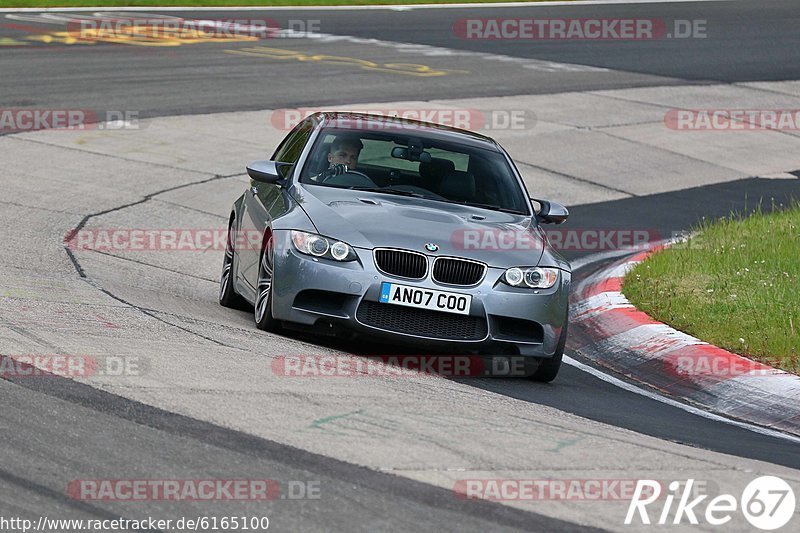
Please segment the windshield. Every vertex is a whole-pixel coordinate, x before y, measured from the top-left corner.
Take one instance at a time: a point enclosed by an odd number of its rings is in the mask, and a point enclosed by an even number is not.
[[[426,138],[417,132],[379,133],[348,130],[326,129],[319,135],[301,177],[301,182],[315,185],[373,191],[388,194],[417,197],[484,208],[523,214],[530,213],[526,197],[504,155],[498,152]]]

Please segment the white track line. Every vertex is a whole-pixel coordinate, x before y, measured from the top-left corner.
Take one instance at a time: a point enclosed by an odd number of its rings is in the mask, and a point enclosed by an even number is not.
[[[605,5],[667,3],[695,3],[729,1],[727,0],[578,0],[574,1],[516,2],[480,3],[389,5],[331,6],[245,6],[237,7],[215,6],[200,7],[184,6],[175,6],[75,7],[25,8],[0,8],[0,13],[5,12],[90,11],[200,11],[204,10],[215,11],[325,11],[356,10],[380,10],[405,11],[423,9],[452,9],[502,7],[538,7],[596,5]]]
[[[728,424],[763,435],[786,440],[795,443],[800,443],[800,438],[774,430],[727,418],[677,401],[643,389],[614,377],[565,355],[563,362],[580,370],[586,372],[603,381],[628,391],[668,405],[707,419]]]
[[[740,421],[731,419],[688,405],[637,386],[619,379],[591,366],[564,355],[563,362],[579,370],[586,372],[603,381],[628,391],[671,406],[701,417],[728,424],[760,434],[789,441],[795,443],[800,443],[800,438],[789,434]],[[604,252],[590,255],[572,262],[572,268],[573,272],[596,262],[638,252],[634,250],[614,250],[608,252]]]
[[[515,64],[525,69],[542,72],[609,72],[609,69],[588,65],[576,64],[521,57],[419,44],[390,41],[372,38],[364,38],[346,35],[310,32],[300,32],[288,29],[277,31],[276,36],[292,38],[304,38],[323,43],[343,42],[374,47],[390,48],[397,52],[429,57],[465,57],[491,61]],[[23,14],[5,14],[6,19],[49,24],[65,24],[74,19],[82,19],[86,16],[62,10],[58,12]],[[230,24],[217,20],[192,19],[193,22],[221,26],[229,26]],[[164,15],[145,14],[145,16],[156,16],[166,19],[184,20],[179,17]],[[94,11],[92,15],[103,18],[102,11]],[[240,24],[233,25],[244,29],[250,27]]]
[[[581,269],[591,264],[601,261],[633,254],[644,250],[623,249],[621,250],[614,250],[592,254],[588,256],[571,261],[570,262],[573,274],[577,270]]]

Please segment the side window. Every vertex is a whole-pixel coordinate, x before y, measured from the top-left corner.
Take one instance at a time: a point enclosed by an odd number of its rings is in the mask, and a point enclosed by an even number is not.
[[[312,120],[305,120],[295,127],[279,146],[273,155],[272,160],[277,161],[295,164],[298,160],[303,149],[307,142],[313,127]],[[290,168],[286,166],[285,174],[289,174]]]

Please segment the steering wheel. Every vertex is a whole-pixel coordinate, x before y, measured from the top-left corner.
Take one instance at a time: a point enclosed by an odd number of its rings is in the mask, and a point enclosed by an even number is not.
[[[326,184],[335,185],[359,187],[377,187],[377,184],[374,182],[367,176],[361,172],[354,170],[349,170],[343,174],[330,176],[323,180],[322,183]],[[350,176],[349,180],[347,175],[356,175],[354,176]],[[360,179],[353,179],[353,177],[357,177]]]
[[[349,170],[344,174],[355,174],[364,178],[368,180],[372,183],[374,184],[374,182],[365,174],[359,171],[355,170]]]

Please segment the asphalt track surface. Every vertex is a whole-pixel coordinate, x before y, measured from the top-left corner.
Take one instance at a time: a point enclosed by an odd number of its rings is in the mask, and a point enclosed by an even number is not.
[[[144,117],[356,102],[491,96],[694,83],[788,80],[800,78],[800,33],[795,32],[800,14],[795,1],[774,1],[766,10],[763,2],[537,8],[535,16],[570,17],[629,16],[709,20],[709,39],[639,43],[542,43],[474,42],[454,38],[451,29],[454,18],[534,16],[529,8],[340,12],[247,12],[247,17],[320,19],[326,33],[611,69],[607,71],[555,71],[539,76],[512,63],[468,55],[424,56],[408,61],[472,74],[455,84],[450,76],[425,80],[424,93],[419,78],[390,74],[377,78],[343,66],[285,62],[278,70],[260,58],[224,53],[229,44],[147,49],[100,44],[78,50],[73,46],[28,46],[0,48],[0,79],[0,106],[11,107],[138,109]],[[62,486],[49,484],[48,470],[74,471],[72,478],[123,470],[128,477],[211,478],[238,472],[243,477],[322,480],[326,488],[323,500],[277,503],[266,512],[282,530],[505,530],[570,531],[585,527],[495,503],[458,500],[445,489],[352,464],[153,407],[63,378],[0,380],[3,403],[0,427],[5,466],[0,467],[1,514],[113,517],[141,514],[141,506],[111,502],[89,503],[67,499]],[[669,441],[800,469],[799,445],[698,417],[613,386],[570,366],[564,366],[555,386],[534,387],[518,380],[464,380],[469,386],[563,411]],[[772,198],[784,203],[798,194],[797,182],[754,179],[572,207],[571,214],[587,228],[628,227],[632,218],[665,234],[689,228],[701,219],[726,215]],[[326,43],[286,39],[273,46],[303,52],[360,58],[364,47],[346,40]],[[163,517],[209,514],[202,504],[154,504],[147,510]],[[264,513],[263,504],[238,503],[215,506],[216,515]],[[416,55],[377,46],[369,60],[389,62]],[[188,12],[183,16],[203,18],[240,18],[242,13]],[[0,38],[32,34],[30,28],[2,27]],[[320,346],[355,351],[341,342],[323,342]],[[361,353],[376,353],[374,347],[361,348]]]
[[[346,40],[333,43],[278,38],[268,40],[267,46],[309,54],[325,54],[384,63],[401,61],[470,72],[468,76],[452,75],[426,79],[422,90],[418,77],[397,75],[381,78],[355,68],[343,68],[341,64],[314,64],[285,60],[278,69],[266,59],[231,54],[225,51],[250,47],[247,43],[160,48],[107,46],[25,46],[0,54],[0,68],[15,75],[0,78],[0,93],[6,106],[83,106],[88,108],[141,110],[141,116],[203,113],[342,103],[344,93],[349,103],[511,95],[676,84],[798,79],[800,75],[800,38],[796,3],[790,0],[772,0],[767,10],[760,1],[521,8],[455,9],[395,11],[315,11],[167,12],[188,18],[213,19],[272,19],[285,29],[290,20],[312,21],[321,33],[381,40],[389,45],[374,47],[366,58],[363,47]],[[648,18],[664,21],[670,28],[674,20],[706,20],[706,39],[660,39],[649,41],[557,41],[469,40],[454,36],[453,25],[462,18],[562,17]],[[516,63],[483,57],[407,49],[401,53],[390,43],[407,43],[540,61],[614,69],[604,72],[527,70]],[[0,29],[0,37],[14,37],[54,28],[34,22],[5,20]]]

